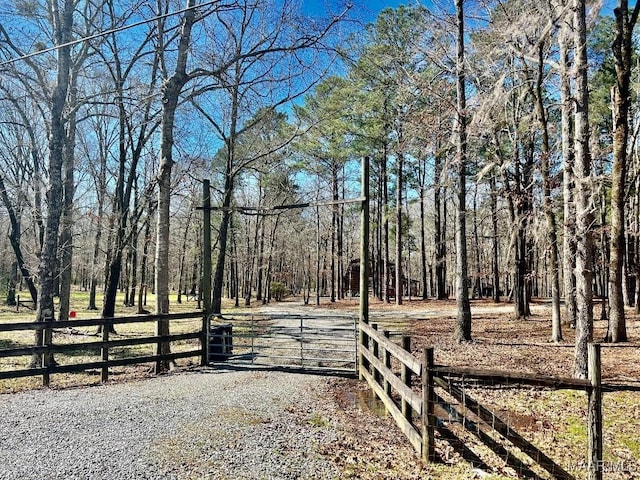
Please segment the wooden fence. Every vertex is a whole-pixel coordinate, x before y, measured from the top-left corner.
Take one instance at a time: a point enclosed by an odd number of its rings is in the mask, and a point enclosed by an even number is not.
[[[50,376],[57,373],[74,373],[89,370],[100,369],[102,382],[108,380],[110,367],[122,366],[155,362],[157,372],[161,368],[161,363],[181,358],[200,357],[202,366],[206,363],[207,355],[206,329],[207,323],[202,311],[176,314],[137,316],[41,322],[28,322],[0,324],[0,332],[25,331],[42,332],[43,345],[0,349],[0,358],[27,356],[34,356],[40,360],[38,366],[29,368],[6,371],[0,371],[0,380],[33,376],[42,376],[42,386],[49,386]],[[188,319],[201,319],[199,329],[193,332],[159,336],[147,336],[131,338],[110,339],[110,333],[115,325],[144,323],[171,322]],[[164,352],[162,345],[173,342],[198,339],[200,343],[198,349],[172,353],[158,353],[151,355],[116,358],[110,358],[110,348],[152,344],[157,345],[156,352]],[[69,343],[54,343],[52,331],[66,328],[73,329],[80,327],[100,327],[102,332],[100,340],[87,342]],[[100,349],[100,361],[59,365],[51,359],[55,353],[73,352],[81,349]]]
[[[448,418],[439,418],[434,412],[435,405],[442,405],[463,419],[463,425],[475,425],[469,432],[521,474],[528,478],[540,478],[529,466],[509,451],[509,443],[528,456],[534,463],[554,477],[561,480],[574,480],[573,476],[514,430],[493,412],[473,399],[465,392],[460,380],[490,383],[494,385],[523,385],[556,389],[582,390],[587,393],[587,418],[588,438],[587,467],[589,480],[601,480],[603,475],[602,422],[602,392],[605,387],[609,392],[615,388],[601,385],[600,366],[600,344],[589,344],[589,380],[521,374],[466,368],[439,366],[434,364],[433,348],[424,348],[420,359],[410,353],[411,342],[410,337],[402,337],[402,346],[392,342],[388,331],[379,332],[376,324],[360,323],[359,376],[366,381],[418,453],[425,462],[435,461],[434,431],[438,431],[448,441],[455,442],[455,436],[441,425]],[[458,444],[464,455],[481,465],[485,463],[463,444]],[[437,391],[436,386],[455,400],[449,402]],[[496,435],[489,435],[486,431],[492,431],[508,443],[495,440]],[[416,393],[411,384],[420,385],[420,393]]]

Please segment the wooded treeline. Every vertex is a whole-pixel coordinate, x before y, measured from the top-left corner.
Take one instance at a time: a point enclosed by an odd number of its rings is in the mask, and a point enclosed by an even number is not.
[[[609,341],[626,341],[624,305],[640,306],[640,224],[638,134],[638,64],[633,31],[639,11],[622,0],[608,16],[596,1],[550,0],[545,2],[456,0],[442,5],[410,5],[382,11],[375,21],[359,27],[353,9],[337,5],[322,17],[305,14],[300,1],[284,0],[137,3],[127,1],[13,0],[0,13],[0,190],[5,231],[0,271],[10,305],[18,289],[27,290],[37,307],[36,320],[67,319],[72,288],[90,291],[89,307],[112,317],[118,292],[124,292],[125,303],[144,312],[148,288],[156,294],[155,312],[169,312],[169,291],[177,292],[179,303],[202,290],[202,179],[211,179],[213,259],[211,310],[220,313],[223,296],[245,305],[295,293],[309,302],[333,301],[359,292],[358,205],[339,201],[359,197],[359,159],[371,157],[371,274],[373,295],[400,304],[409,298],[457,298],[460,312],[456,338],[471,341],[470,296],[513,302],[516,317],[527,317],[532,296],[550,297],[554,308],[549,338],[561,342],[563,324],[576,326],[576,376],[586,375],[586,344],[593,336],[593,297],[608,298]],[[54,313],[54,295],[60,298],[59,311]],[[277,208],[304,202],[305,208]]]

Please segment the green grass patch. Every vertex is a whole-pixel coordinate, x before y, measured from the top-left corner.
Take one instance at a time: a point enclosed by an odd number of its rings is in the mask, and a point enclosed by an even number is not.
[[[326,419],[320,414],[316,412],[315,412],[308,418],[308,423],[313,426],[319,428],[328,427],[330,422]]]
[[[65,345],[84,344],[66,351],[55,353],[55,361],[61,365],[69,365],[100,361],[101,351],[99,346],[85,345],[102,340],[102,336],[97,333],[98,327],[74,327],[53,329],[53,345]],[[110,340],[140,339],[155,336],[156,325],[154,321],[141,323],[115,324],[116,333],[110,335]],[[35,332],[30,330],[0,332],[0,350],[30,347],[35,344]],[[70,301],[70,311],[74,312],[70,319],[100,319],[100,310],[88,310],[89,292],[72,291]],[[58,387],[93,384],[101,379],[98,371],[69,374],[52,374],[51,386]],[[109,359],[118,359],[154,355],[155,343],[114,347],[109,350]],[[22,307],[18,309],[4,305],[0,309],[0,324],[21,323],[29,323],[35,321],[35,312]],[[40,377],[27,377],[0,381],[0,393],[17,391],[39,387],[43,381]],[[201,331],[202,319],[199,317],[185,320],[172,320],[170,324],[170,334],[192,333]],[[0,358],[0,371],[22,370],[28,368],[31,361],[30,354],[18,357]],[[171,313],[197,312],[197,301],[187,301],[183,295],[183,303],[177,304],[177,294],[171,294],[170,299]],[[150,369],[149,365],[139,365],[123,368],[112,368],[113,377],[117,378],[130,374],[136,377],[147,375]],[[124,305],[124,294],[120,293],[116,301],[116,317],[125,316],[135,316],[139,313],[137,306],[129,307]],[[190,351],[199,349],[200,345],[199,339],[172,342],[171,347],[172,352]],[[149,293],[145,309],[150,311],[154,310],[155,297]],[[195,359],[181,359],[176,362],[180,365],[188,365],[194,363]],[[20,292],[21,301],[29,297],[26,292]],[[100,308],[102,300],[100,296],[97,303]],[[58,311],[58,298],[54,304]]]

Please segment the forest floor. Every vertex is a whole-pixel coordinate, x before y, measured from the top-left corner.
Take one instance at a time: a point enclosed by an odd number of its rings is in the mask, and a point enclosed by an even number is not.
[[[402,306],[372,300],[370,307],[370,322],[376,322],[393,333],[412,336],[412,352],[418,357],[424,346],[433,346],[436,364],[535,374],[571,377],[573,363],[575,330],[563,325],[564,342],[557,344],[551,343],[551,308],[547,301],[537,301],[532,304],[530,318],[518,320],[514,319],[513,304],[496,304],[487,300],[472,300],[472,342],[459,344],[454,341],[453,334],[457,316],[455,301],[406,300]],[[582,392],[511,386],[479,386],[470,384],[465,387],[466,394],[495,412],[519,433],[578,479],[586,478],[587,427],[586,422],[586,394]],[[397,429],[395,436],[380,428],[376,431],[379,435],[374,448],[361,439],[371,437],[362,426],[362,422],[355,422],[349,427],[354,431],[351,440],[335,447],[339,450],[357,452],[358,461],[345,460],[345,468],[353,472],[353,478],[373,479],[394,478],[392,473],[386,476],[381,472],[402,472],[400,478],[466,479],[471,478],[515,478],[515,473],[471,436],[465,434],[460,424],[453,426],[465,439],[467,445],[486,462],[485,470],[470,469],[455,450],[445,441],[436,436],[438,456],[443,463],[425,468],[416,461],[402,461],[402,454],[393,453],[393,448],[406,448],[407,443]],[[640,392],[614,392],[604,394],[604,477],[608,479],[640,479]],[[628,309],[627,314],[629,342],[616,345],[602,344],[602,374],[604,383],[640,386],[640,317]],[[362,383],[337,382],[334,389],[337,402],[372,405],[371,401],[363,402]],[[321,307],[357,312],[357,298]],[[594,341],[602,341],[606,333],[606,320],[595,320]],[[595,317],[600,319],[601,309],[600,304],[594,308]],[[380,407],[373,403],[372,414]]]
[[[399,335],[411,335],[413,354],[420,357],[423,347],[434,346],[436,364],[570,377],[572,373],[574,330],[563,325],[564,342],[557,344],[549,342],[551,330],[551,310],[548,301],[536,301],[531,305],[532,315],[526,319],[514,320],[513,305],[505,303],[496,304],[488,300],[472,300],[472,343],[457,344],[452,337],[458,311],[453,300],[439,301],[405,300],[403,306],[370,300],[370,321],[392,332],[392,338],[399,343]],[[379,479],[421,479],[448,480],[480,478],[500,479],[515,478],[515,473],[470,437],[465,438],[467,445],[480,454],[486,464],[483,469],[471,467],[444,439],[436,438],[436,449],[440,462],[434,465],[422,465],[409,443],[371,395],[365,383],[350,379],[329,378],[324,381],[329,385],[331,394],[323,399],[341,433],[338,439],[320,447],[319,453],[336,464],[342,473],[340,478]],[[578,479],[586,478],[586,395],[582,392],[510,386],[480,386],[467,384],[464,392],[496,412],[524,437],[536,445]],[[615,480],[640,479],[640,392],[616,392],[604,394],[604,444],[605,478]],[[604,383],[640,385],[640,316],[627,309],[629,342],[616,345],[602,344],[602,375]],[[358,297],[333,303],[322,297],[320,307],[302,304],[299,298],[271,304],[265,310],[312,314],[316,309],[358,313]],[[56,388],[99,383],[99,375],[92,374],[56,375]],[[116,372],[112,381],[120,382],[153,376],[152,369],[146,364]],[[38,378],[0,381],[0,393],[38,388]],[[1,311],[0,322],[27,321],[34,313]],[[594,340],[600,341],[605,337],[607,323],[603,320],[595,320]],[[0,345],[30,344],[32,335],[12,340],[0,338]],[[59,332],[61,336],[72,338],[95,334],[91,332]],[[78,318],[98,317],[97,313],[78,308]],[[179,310],[190,311],[197,309],[193,301],[176,306]],[[595,305],[595,318],[601,318],[601,306]],[[185,324],[184,329],[199,328],[196,322]],[[196,360],[185,360],[181,367],[188,367]],[[120,306],[119,314],[132,314]],[[256,303],[251,311],[265,309]],[[0,365],[1,369],[21,365]],[[87,300],[83,297],[77,300],[80,305]]]

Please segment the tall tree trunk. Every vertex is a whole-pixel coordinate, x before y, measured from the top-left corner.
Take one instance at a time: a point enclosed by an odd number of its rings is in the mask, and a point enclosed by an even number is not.
[[[264,263],[265,247],[265,223],[264,218],[261,220],[259,229],[260,231],[259,235],[260,237],[258,248],[257,258],[258,264],[257,275],[256,296],[256,300],[266,303],[266,299],[264,297],[264,273],[265,267]]]
[[[239,111],[240,107],[239,90],[241,83],[241,73],[240,65],[235,65],[235,81],[231,88],[231,104],[229,134],[225,141],[226,153],[224,191],[223,189],[222,215],[218,235],[218,254],[213,276],[212,299],[212,313],[220,315],[224,278],[224,269],[226,262],[226,253],[228,241],[228,236],[231,219],[231,211],[230,209],[233,198],[235,179],[234,167],[235,163],[235,153],[238,131]]]
[[[132,307],[136,305],[136,295],[138,275],[138,239],[137,228],[132,237],[131,248],[131,271],[130,273],[131,277],[129,297],[127,301],[127,306]]]
[[[489,180],[490,184],[491,194],[490,192],[491,210],[492,236],[492,272],[493,294],[493,301],[498,304],[501,300],[500,295],[500,282],[499,259],[499,245],[498,230],[497,189],[495,172],[492,172]]]
[[[97,208],[97,222],[94,240],[93,257],[91,261],[91,274],[89,290],[89,297],[88,310],[97,310],[96,299],[98,276],[98,269],[101,247],[101,242],[103,231],[104,202],[106,194],[106,153],[100,153],[100,169],[96,178],[97,196],[98,203]]]
[[[231,236],[231,242],[232,258],[230,263],[232,264],[231,271],[232,269],[231,275],[232,279],[231,283],[232,297],[234,301],[234,307],[237,308],[239,307],[239,296],[240,294],[238,256],[239,258],[238,252],[237,243],[236,229],[233,222],[234,218],[232,217],[230,220]]]
[[[126,307],[128,304],[130,288],[131,261],[132,253],[130,246],[128,245],[124,253],[125,257],[124,266],[124,271],[121,279],[120,280],[120,289],[123,294],[123,301],[122,305]]]
[[[76,135],[76,112],[74,108],[66,119],[66,137],[64,149],[63,172],[63,208],[61,216],[60,233],[58,242],[60,259],[59,270],[59,320],[66,321],[69,317],[73,271],[73,204],[75,192],[74,174]],[[75,105],[77,101],[77,71],[71,74],[71,82],[68,94],[68,104]]]
[[[526,318],[529,312],[527,288],[528,278],[528,248],[527,233],[530,213],[529,184],[527,162],[527,155],[521,133],[521,121],[517,108],[513,108],[513,129],[514,144],[513,155],[514,175],[514,199],[516,215],[515,219],[514,268],[514,286],[513,290],[514,312],[516,318]],[[517,96],[514,90],[513,95],[513,104],[517,104]]]
[[[252,290],[254,277],[254,273],[256,268],[256,257],[255,253],[258,242],[259,228],[259,218],[257,215],[254,230],[254,235],[253,242],[251,242],[249,226],[250,222],[247,222],[246,235],[246,260],[245,275],[244,290],[243,294],[245,301],[244,305],[248,307],[251,305]]]
[[[177,303],[182,303],[182,290],[185,289],[186,280],[185,277],[187,249],[188,235],[189,230],[192,216],[193,209],[190,208],[184,228],[183,235],[180,257],[179,266],[179,283],[178,288]]]
[[[280,220],[280,215],[277,215],[273,223],[273,228],[271,229],[269,243],[269,251],[267,259],[266,268],[266,289],[267,293],[265,296],[264,302],[266,304],[271,298],[271,287],[272,275],[273,255],[276,249],[276,234]]]
[[[376,221],[375,264],[373,265],[374,273],[374,288],[380,301],[384,300],[384,283],[383,251],[383,198],[382,194],[383,186],[383,179],[381,171],[377,178],[378,193],[376,196]]]
[[[436,299],[442,300],[447,298],[446,271],[446,229],[443,224],[442,205],[442,186],[441,186],[443,162],[442,153],[440,150],[440,146],[437,142],[436,147],[436,152],[434,158],[434,227],[436,287]]]
[[[160,158],[157,175],[158,192],[157,197],[157,234],[155,261],[155,283],[156,297],[155,310],[158,315],[169,313],[169,249],[170,239],[169,235],[170,213],[171,174],[173,164],[174,128],[175,118],[179,97],[189,78],[186,72],[187,62],[191,40],[191,33],[192,27],[196,20],[196,13],[194,9],[195,0],[187,0],[186,10],[183,18],[176,56],[176,65],[172,76],[164,82],[162,96],[162,109]],[[163,319],[156,322],[156,335],[161,336],[169,335],[169,320]],[[170,342],[161,342],[156,348],[156,355],[168,355]],[[156,371],[162,371],[169,368],[168,360],[157,361]]]
[[[321,269],[320,265],[321,259],[320,260],[321,245],[320,222],[320,218],[319,207],[316,207],[316,264],[315,273],[316,291],[315,298],[316,302],[316,306],[320,305],[320,287],[321,277],[320,273]]]
[[[63,321],[68,320],[70,305],[70,298],[72,278],[73,238],[73,202],[75,191],[74,171],[75,167],[74,157],[76,140],[76,115],[75,109],[66,120],[66,139],[64,149],[64,155],[63,168],[64,172],[63,187],[63,208],[61,216],[61,229],[59,243],[59,247],[61,251],[60,281],[59,320]],[[73,74],[68,94],[70,103],[74,105],[77,100],[76,76]]]
[[[426,176],[425,172],[426,166],[421,163],[422,166],[420,175],[421,179],[419,188],[420,216],[420,262],[421,272],[422,294],[422,299],[424,300],[428,298],[429,290],[428,285],[427,259],[426,248],[426,227],[425,204],[426,199],[425,194],[424,180]]]
[[[10,225],[9,240],[15,255],[17,265],[30,293],[31,298],[35,305],[37,302],[37,290],[30,271],[27,267],[21,245],[22,230],[20,218],[20,213],[15,210],[8,195],[4,182],[3,176],[0,173],[0,195],[7,211],[9,216]]]
[[[337,238],[337,259],[338,267],[337,271],[338,293],[338,299],[343,300],[345,297],[344,281],[343,280],[345,274],[344,271],[344,204],[338,205]],[[345,166],[343,162],[342,166],[341,183],[341,198],[345,199]]]
[[[58,0],[52,0],[50,6],[50,16],[53,24],[54,42],[57,47],[56,74],[55,84],[51,98],[51,110],[48,171],[49,177],[49,187],[47,194],[48,213],[45,222],[43,245],[38,269],[39,283],[36,312],[36,322],[54,321],[54,306],[55,274],[58,265],[57,258],[58,237],[62,210],[62,169],[64,158],[64,146],[66,141],[65,120],[65,112],[67,105],[67,96],[70,83],[71,51],[70,43],[73,33],[73,18],[75,2],[71,0],[64,0],[61,6]],[[39,330],[35,333],[35,346],[41,346],[51,342],[51,329],[45,331]],[[45,355],[33,354],[31,366],[40,366],[43,359],[46,366],[54,360],[51,354]]]
[[[224,269],[226,257],[226,251],[228,240],[229,226],[231,218],[231,213],[229,209],[232,197],[232,187],[233,179],[229,175],[225,182],[225,194],[223,198],[223,208],[219,230],[218,245],[218,253],[213,277],[212,294],[212,314],[221,315],[221,307],[224,282]]]
[[[574,116],[575,126],[575,145],[576,209],[576,304],[577,308],[574,368],[574,377],[587,378],[587,348],[593,337],[593,305],[592,301],[593,261],[593,223],[594,219],[590,152],[589,147],[589,120],[588,103],[589,99],[587,69],[586,24],[585,0],[574,0],[575,16],[575,112]]]
[[[474,286],[473,297],[477,297],[482,298],[481,269],[481,258],[478,225],[478,210],[477,206],[478,190],[477,182],[474,186],[473,203],[473,234],[474,242],[475,264]]]
[[[304,272],[303,301],[304,305],[309,305],[310,295],[311,273],[311,253],[307,253]]]
[[[550,171],[551,153],[549,140],[547,115],[543,101],[543,84],[544,66],[543,57],[544,45],[542,42],[538,48],[538,67],[535,92],[537,116],[540,127],[542,143],[541,162],[541,169],[543,188],[543,205],[549,238],[549,267],[551,275],[552,319],[552,327],[551,342],[559,342],[563,340],[562,335],[560,309],[560,296],[557,235],[557,227],[551,199],[551,184]]]
[[[640,199],[636,198],[632,198],[631,217],[630,223],[632,227],[627,238],[627,247],[638,243],[633,241],[640,237]],[[638,257],[640,253],[636,247],[634,248],[626,248],[626,257],[634,256],[633,266],[627,271],[634,271],[636,279],[640,279],[640,262]],[[635,313],[640,315],[640,282],[636,281],[634,294],[635,298]],[[635,179],[633,183],[637,192],[640,187],[640,176],[636,174],[634,177]],[[634,173],[638,172],[638,159],[636,156],[634,163]]]
[[[561,73],[560,77],[562,140],[563,172],[564,232],[563,237],[563,266],[564,292],[566,315],[566,323],[575,326],[577,309],[576,302],[576,287],[575,264],[576,247],[575,198],[575,177],[574,170],[575,162],[573,133],[574,129],[572,114],[573,104],[573,96],[571,90],[571,78],[570,55],[571,46],[570,25],[565,25],[561,30],[559,40]]]
[[[336,249],[338,220],[337,203],[332,206],[331,234],[330,257],[330,271],[331,275],[330,284],[330,300],[333,304],[336,299]],[[334,202],[338,200],[338,167],[335,159],[331,166],[331,175],[332,199]]]
[[[139,241],[139,237],[140,229],[138,225],[141,216],[137,186],[137,182],[134,197],[134,209],[135,215],[131,227],[131,236],[130,247],[131,259],[130,272],[131,278],[130,283],[131,289],[126,304],[128,307],[132,307],[136,306],[136,294],[138,279],[138,263]]]
[[[142,314],[149,313],[143,308],[146,304],[146,292],[148,288],[148,269],[149,247],[151,240],[151,217],[152,213],[148,211],[144,225],[144,234],[142,255],[140,273],[140,287],[138,295],[137,308],[137,313]]]
[[[390,259],[389,236],[389,201],[388,178],[388,174],[387,161],[388,163],[387,147],[386,142],[383,150],[382,167],[383,189],[382,193],[383,203],[383,240],[384,254],[383,265],[384,277],[383,290],[384,300],[386,303],[390,303],[390,284],[391,270]]]
[[[22,102],[10,96],[8,91],[3,88],[7,95],[7,99],[13,106],[15,111],[21,118],[23,127],[29,139],[29,154],[31,161],[32,174],[31,179],[34,191],[33,204],[33,218],[36,228],[36,251],[42,251],[44,232],[44,226],[42,216],[42,196],[41,189],[42,179],[40,162],[41,161],[34,128],[29,114],[25,109]],[[37,288],[34,282],[34,273],[27,266],[21,244],[22,234],[21,218],[23,205],[21,199],[15,207],[7,194],[2,175],[0,175],[0,195],[9,215],[10,227],[9,239],[16,258],[17,266],[20,271],[21,277],[25,281],[34,305],[37,303]]]
[[[456,220],[456,265],[457,269],[456,288],[456,298],[458,313],[455,336],[457,342],[471,341],[471,314],[467,283],[468,279],[468,266],[466,232],[466,169],[467,137],[466,126],[467,122],[465,80],[464,29],[464,0],[455,0],[457,21],[457,58],[456,65],[457,87],[457,105],[456,126],[457,140],[456,169],[458,185],[458,200]]]
[[[404,185],[403,186],[404,153],[397,153],[397,174],[396,197],[396,225],[395,278],[396,300],[396,305],[402,305],[403,289],[402,247],[403,249],[402,230],[403,228],[402,219],[403,191]]]
[[[629,134],[630,80],[632,65],[633,39],[633,31],[640,9],[640,3],[636,2],[633,12],[629,17],[628,0],[619,0],[618,6],[614,10],[616,21],[616,32],[613,46],[616,74],[616,82],[612,89],[612,104],[614,125],[613,146],[613,154],[614,158],[611,175],[612,180],[611,195],[611,226],[609,300],[610,309],[609,326],[606,340],[614,343],[628,340],[627,336],[623,295],[623,266],[625,255],[625,244],[624,195],[627,167],[627,147]]]
[[[17,302],[16,293],[16,287],[18,279],[18,265],[17,261],[14,261],[9,268],[7,283],[6,305],[11,306],[16,306]]]

